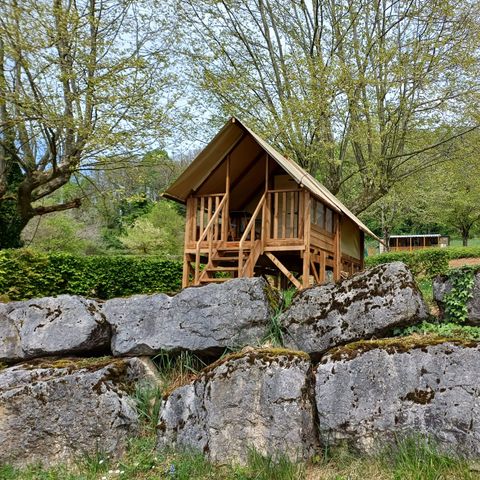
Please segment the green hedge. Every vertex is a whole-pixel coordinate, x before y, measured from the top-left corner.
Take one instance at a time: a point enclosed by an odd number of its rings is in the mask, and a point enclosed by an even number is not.
[[[370,267],[385,263],[390,263],[396,261],[402,261],[408,266],[415,276],[424,275],[431,277],[445,273],[448,269],[448,265],[449,257],[447,249],[428,249],[412,252],[398,252],[386,253],[366,258],[366,265]]]
[[[447,253],[450,260],[462,258],[476,258],[480,257],[480,246],[473,246],[471,247],[450,247],[445,249]]]
[[[424,275],[432,278],[440,274],[445,274],[448,270],[448,264],[449,260],[464,258],[473,258],[480,257],[480,247],[475,246],[473,247],[463,247],[435,248],[415,251],[413,252],[393,252],[376,255],[366,258],[365,262],[368,267],[396,261],[402,261],[411,269],[415,276]]]
[[[44,254],[25,249],[18,250],[0,250],[0,294],[3,300],[16,300],[63,294],[75,294],[102,299],[135,294],[159,292],[172,293],[181,289],[182,262],[167,260],[155,257],[113,256],[77,256],[69,254]]]

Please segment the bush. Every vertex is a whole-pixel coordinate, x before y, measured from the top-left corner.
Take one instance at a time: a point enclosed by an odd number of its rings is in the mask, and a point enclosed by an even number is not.
[[[416,277],[423,275],[432,278],[440,274],[446,273],[448,269],[449,254],[448,249],[427,249],[411,252],[398,252],[386,253],[366,258],[366,266],[370,267],[385,263],[400,261],[405,263]]]
[[[172,293],[181,289],[182,263],[152,256],[146,257],[122,256],[78,256],[62,253],[40,253],[26,249],[0,251],[0,293],[4,300],[17,300],[63,294],[74,294],[102,299],[135,294],[161,292]]]
[[[444,250],[447,252],[449,260],[464,258],[476,258],[480,257],[480,246],[474,246],[472,247],[450,247]]]

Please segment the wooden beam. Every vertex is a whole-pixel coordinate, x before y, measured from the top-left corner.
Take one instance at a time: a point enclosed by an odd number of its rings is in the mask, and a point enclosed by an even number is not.
[[[333,213],[334,217],[335,239],[334,262],[334,280],[337,281],[340,279],[340,273],[342,268],[341,251],[341,228],[340,215],[336,213]]]
[[[290,281],[297,289],[301,289],[302,285],[285,266],[270,252],[266,252],[265,254],[274,264]]]
[[[185,288],[189,286],[189,277],[191,269],[190,264],[190,254],[184,254],[183,272],[182,281],[182,288]]]
[[[228,235],[230,227],[230,218],[229,214],[230,208],[229,202],[231,186],[230,183],[230,155],[227,155],[227,161],[226,167],[227,171],[226,173],[225,192],[226,197],[227,195],[227,200],[225,206],[224,212],[222,216],[222,233],[221,237],[222,241],[228,241]]]
[[[361,264],[360,269],[363,270],[364,268],[365,247],[365,235],[363,231],[361,229],[360,231],[360,258]]]
[[[310,268],[310,245],[311,237],[310,233],[311,229],[311,198],[309,190],[304,190],[304,213],[303,217],[304,223],[304,242],[305,248],[303,260],[303,269],[302,280],[303,288],[307,288],[309,286]]]

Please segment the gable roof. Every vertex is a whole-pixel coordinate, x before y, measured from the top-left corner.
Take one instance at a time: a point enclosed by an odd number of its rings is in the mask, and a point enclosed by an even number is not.
[[[232,118],[226,124],[172,185],[167,189],[163,196],[179,202],[184,203],[190,194],[195,191],[244,137],[246,133],[252,136],[256,143],[302,187],[308,189],[310,193],[333,209],[349,218],[363,231],[368,235],[381,242],[381,240],[325,187],[317,180],[292,160],[287,158],[281,154],[258,135],[236,118]]]

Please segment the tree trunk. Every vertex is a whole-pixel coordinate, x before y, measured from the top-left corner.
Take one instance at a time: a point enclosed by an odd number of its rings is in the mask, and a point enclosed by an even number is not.
[[[464,230],[462,233],[462,243],[464,247],[468,246],[469,232]]]
[[[5,200],[0,202],[0,249],[11,248],[18,248],[22,246],[21,235],[23,229],[27,224],[29,220],[22,217],[19,212],[16,200]]]

